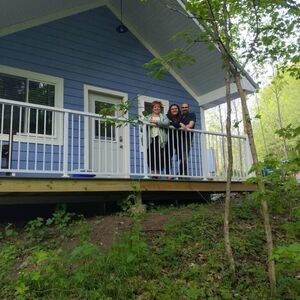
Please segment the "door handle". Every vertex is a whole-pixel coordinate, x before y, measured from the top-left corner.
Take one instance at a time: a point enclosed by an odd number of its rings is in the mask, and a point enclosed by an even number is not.
[[[119,136],[119,142],[123,142],[123,137],[121,136]]]

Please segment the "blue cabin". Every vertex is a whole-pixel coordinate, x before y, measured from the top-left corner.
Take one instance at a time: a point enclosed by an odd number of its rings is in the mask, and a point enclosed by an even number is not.
[[[225,134],[205,131],[204,111],[225,101],[224,73],[220,54],[217,49],[209,50],[205,44],[197,45],[189,50],[195,61],[194,65],[180,69],[170,69],[167,75],[158,80],[148,76],[144,64],[182,45],[182,41],[172,41],[170,37],[181,31],[200,31],[201,29],[194,20],[177,12],[185,8],[180,0],[174,0],[174,10],[170,10],[160,1],[143,1],[137,0],[123,1],[122,8],[119,1],[85,0],[69,1],[65,0],[41,1],[3,0],[0,5],[0,151],[1,157],[0,174],[33,177],[45,176],[123,178],[148,178],[152,176],[163,178],[224,179],[226,173]],[[163,166],[167,161],[172,165],[168,172],[163,167],[152,174],[149,167],[147,148],[149,144],[149,124],[130,120],[136,116],[142,116],[155,99],[163,103],[163,113],[167,112],[169,105],[187,103],[191,111],[196,114],[196,128],[188,132],[165,128],[174,136],[181,136],[190,142],[190,151],[186,154],[187,173],[179,173],[181,161],[185,158],[174,155],[170,157],[167,152],[155,154]],[[233,136],[234,156],[234,176],[238,179],[245,178],[251,161],[245,136]],[[249,76],[242,79],[243,87],[250,93],[257,87]],[[232,97],[237,98],[237,91],[233,84]],[[128,30],[120,30],[121,23],[125,25]],[[106,116],[98,114],[107,110]],[[121,109],[125,103],[129,109]]]

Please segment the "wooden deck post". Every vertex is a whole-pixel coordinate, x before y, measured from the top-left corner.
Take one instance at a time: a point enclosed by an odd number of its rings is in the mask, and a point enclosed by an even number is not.
[[[136,192],[135,197],[135,203],[136,209],[135,207],[135,212],[139,213],[143,213],[146,212],[146,205],[142,203],[142,193],[143,192],[140,191]]]

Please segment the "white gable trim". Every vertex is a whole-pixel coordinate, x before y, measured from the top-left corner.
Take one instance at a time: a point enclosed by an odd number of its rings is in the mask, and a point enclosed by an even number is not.
[[[226,86],[224,86],[222,87],[217,89],[213,91],[208,93],[201,96],[200,97],[201,106],[211,102],[218,99],[223,98],[225,97],[226,93]],[[235,84],[233,83],[232,82],[230,86],[231,94],[237,92],[237,89]]]
[[[225,98],[226,92],[226,86],[224,86],[222,87],[217,89],[213,91],[203,95],[199,97],[201,105],[202,106],[211,102],[217,100],[221,98]],[[244,89],[248,92],[255,92],[255,90],[253,86],[244,78],[243,78],[241,82]],[[231,95],[237,93],[237,88],[235,83],[231,83],[230,87]]]
[[[33,19],[19,23],[0,29],[0,37],[16,32],[27,29],[33,27],[59,19],[66,17],[82,12],[95,8],[102,6],[106,4],[106,0],[94,0],[93,2],[68,9],[62,11],[58,11],[54,13],[34,19]]]

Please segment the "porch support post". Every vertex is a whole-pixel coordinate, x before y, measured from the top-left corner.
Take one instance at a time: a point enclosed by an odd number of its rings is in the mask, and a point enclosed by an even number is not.
[[[69,123],[68,125],[69,118],[69,114],[68,112],[64,112],[64,117],[63,115],[64,120],[63,121],[64,127],[63,135],[64,133],[63,146],[63,177],[69,177],[68,174],[68,137]]]
[[[208,166],[207,157],[208,159],[207,150],[206,137],[204,133],[202,133],[206,131],[205,119],[205,115],[203,107],[200,107],[200,113],[201,121],[200,119],[201,125],[201,162],[202,170],[203,174],[202,175],[204,180],[207,180],[208,178]]]

